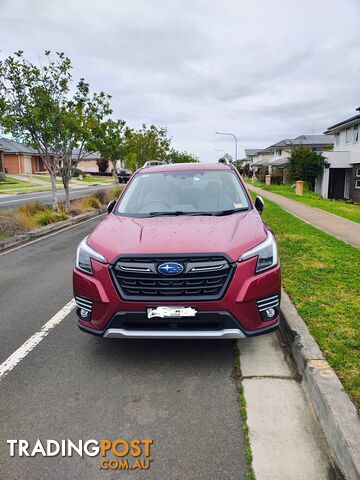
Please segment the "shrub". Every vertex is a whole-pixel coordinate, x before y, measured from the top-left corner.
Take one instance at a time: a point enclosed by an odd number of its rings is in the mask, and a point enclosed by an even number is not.
[[[325,160],[321,153],[315,152],[309,147],[301,146],[293,150],[290,157],[289,176],[292,181],[302,180],[308,182],[310,186],[314,189],[315,181],[316,177],[323,172]]]
[[[86,178],[87,174],[80,169],[76,168],[75,168],[73,173],[73,177],[76,178],[77,178],[81,175],[84,178]]]
[[[60,212],[56,212],[50,209],[46,209],[34,215],[33,217],[36,226],[45,226],[49,224],[64,220],[68,218],[68,215],[64,212],[58,211]]]
[[[266,166],[260,166],[260,167],[256,173],[255,175],[258,181],[264,183],[265,183],[265,177],[268,173],[268,167]]]
[[[30,216],[36,214],[36,213],[44,210],[45,209],[44,205],[39,202],[36,202],[34,203],[22,205],[23,206],[19,207],[19,211],[20,211]]]
[[[283,171],[281,170],[273,170],[272,174],[271,175],[271,184],[279,185],[283,184]]]
[[[26,212],[19,210],[14,212],[13,217],[17,225],[19,225],[21,230],[24,231],[32,230],[32,229],[36,228],[37,224],[34,218],[34,216]]]
[[[105,189],[103,190],[99,190],[94,194],[96,197],[100,202],[103,206],[106,202],[107,197],[107,193]]]

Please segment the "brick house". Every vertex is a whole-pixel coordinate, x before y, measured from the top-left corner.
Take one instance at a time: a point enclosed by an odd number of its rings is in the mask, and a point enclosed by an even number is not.
[[[33,174],[37,172],[47,172],[46,168],[41,157],[36,150],[14,140],[2,137],[4,138],[0,138],[0,150],[2,150],[2,157],[4,172],[10,174]]]

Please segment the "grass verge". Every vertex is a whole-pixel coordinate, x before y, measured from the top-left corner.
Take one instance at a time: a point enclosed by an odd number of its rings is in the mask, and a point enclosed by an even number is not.
[[[317,194],[306,189],[304,189],[304,193],[301,197],[296,195],[290,184],[282,185],[271,185],[269,186],[259,182],[255,182],[254,186],[261,188],[264,190],[272,192],[300,202],[310,206],[315,207],[328,212],[358,223],[360,223],[360,204],[353,204],[338,200],[326,199]]]
[[[239,411],[242,422],[242,429],[244,437],[245,446],[246,452],[246,457],[247,469],[246,476],[247,480],[256,480],[255,474],[252,465],[252,454],[248,428],[247,421],[247,416],[246,401],[243,390],[243,387],[241,383],[242,373],[241,375],[240,356],[240,352],[238,348],[237,342],[235,340],[233,349],[234,361],[234,369],[233,376],[235,381],[238,394]]]
[[[279,246],[282,269],[283,286],[318,343],[329,363],[333,367],[343,384],[345,390],[360,411],[360,285],[359,278],[360,250],[337,239],[298,219],[270,201],[266,201],[263,218],[275,232]]]
[[[29,182],[21,181],[13,178],[5,177],[4,179],[0,180],[0,192],[5,191],[10,189],[25,188],[31,188],[32,186]],[[37,185],[32,185],[35,186]]]
[[[60,204],[58,211],[54,211],[50,208],[38,202],[23,205],[17,209],[9,211],[0,211],[0,240],[7,240],[16,235],[24,233],[49,224],[58,222],[81,213],[97,210],[107,205],[109,201],[119,196],[121,192],[122,187],[113,189],[99,190],[91,195],[71,202],[71,207],[70,212],[65,212],[64,204]]]
[[[103,183],[107,184],[111,183],[115,183],[114,177],[113,176],[109,177],[98,177],[87,175],[86,177],[82,178],[81,182],[92,183]]]

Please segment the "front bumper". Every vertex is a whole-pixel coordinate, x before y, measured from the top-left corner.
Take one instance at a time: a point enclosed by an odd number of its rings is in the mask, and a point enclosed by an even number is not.
[[[100,336],[122,338],[242,338],[267,333],[277,328],[279,324],[279,313],[271,321],[263,321],[257,302],[262,299],[276,295],[280,296],[281,287],[280,266],[256,275],[255,271],[256,259],[250,259],[244,262],[237,263],[234,275],[228,288],[223,297],[217,300],[191,301],[160,301],[155,303],[150,301],[131,301],[122,299],[116,290],[107,266],[93,260],[93,277],[74,269],[73,274],[74,295],[87,299],[92,302],[91,315],[91,321],[85,321],[79,317],[79,326],[81,330]],[[221,315],[224,322],[215,329],[212,324],[208,329],[205,325],[198,328],[159,328],[151,329],[150,321],[146,315],[147,308],[157,306],[171,306],[194,306],[198,313],[194,319],[186,319],[191,322],[196,322],[201,318],[208,319],[214,314]],[[124,326],[118,319],[130,316],[139,316],[145,328],[140,325],[136,328]]]
[[[78,322],[79,328],[84,332],[107,338],[128,338],[175,339],[236,339],[268,333],[276,329],[279,325],[279,321],[255,331],[247,331],[240,328],[238,322],[227,312],[203,312],[198,314],[196,320],[191,318],[163,319],[158,318],[150,321],[145,314],[141,312],[118,312],[110,321],[106,328],[100,331],[85,325],[84,322]]]

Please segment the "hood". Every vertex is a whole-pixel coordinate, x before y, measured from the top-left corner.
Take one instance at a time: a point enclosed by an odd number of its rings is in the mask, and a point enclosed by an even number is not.
[[[135,218],[109,214],[95,229],[88,238],[88,244],[104,256],[109,263],[113,262],[120,254],[172,254],[205,253],[227,253],[235,262],[241,254],[259,244],[266,238],[265,227],[257,211],[253,209],[225,216],[168,216],[148,218]]]

